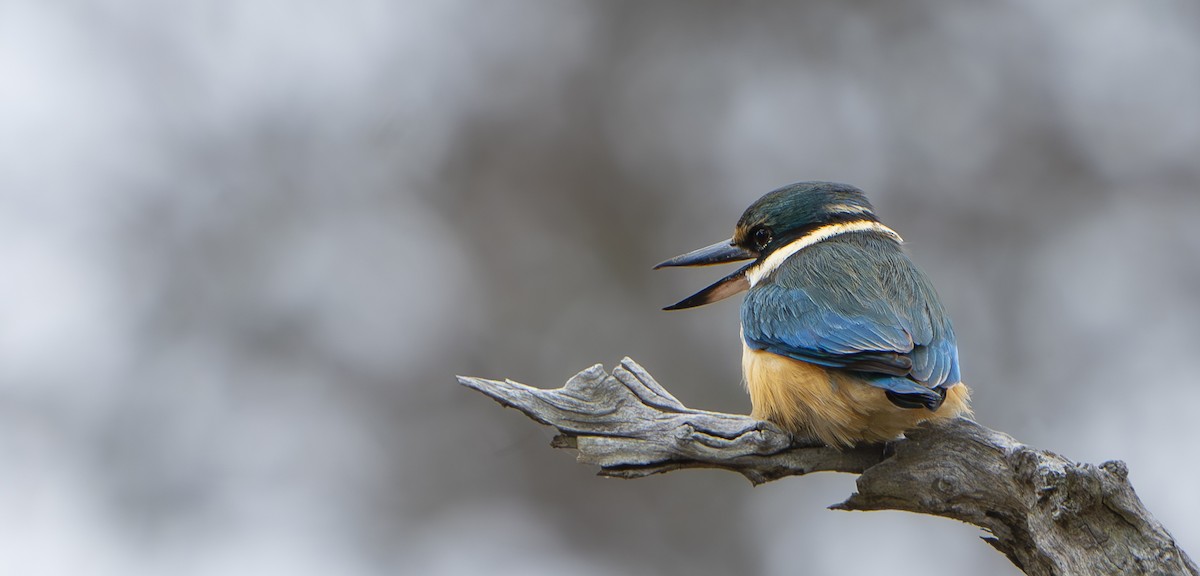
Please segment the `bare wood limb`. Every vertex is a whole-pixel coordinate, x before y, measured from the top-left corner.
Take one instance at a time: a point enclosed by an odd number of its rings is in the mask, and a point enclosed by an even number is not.
[[[1077,464],[1051,452],[1028,447],[1005,435],[964,419],[922,427],[885,446],[862,446],[842,452],[810,439],[797,439],[772,424],[745,416],[688,409],[628,357],[610,375],[600,364],[580,372],[559,389],[539,389],[515,382],[459,377],[459,382],[558,430],[554,447],[577,449],[579,462],[600,466],[600,475],[635,478],[686,468],[719,468],[739,472],[755,484],[823,470],[859,474],[856,493],[832,508],[842,510],[902,510],[952,518],[980,527],[992,535],[985,539],[1028,575],[1043,576],[1130,574],[1200,576],[1200,570],[1145,508],[1128,481],[1125,463]]]

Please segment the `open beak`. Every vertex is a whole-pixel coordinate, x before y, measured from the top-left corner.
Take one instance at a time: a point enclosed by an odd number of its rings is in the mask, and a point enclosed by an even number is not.
[[[758,258],[757,254],[733,244],[732,240],[726,240],[703,248],[681,255],[658,264],[655,268],[691,266],[706,266]],[[750,284],[745,275],[753,263],[740,269],[682,301],[667,307],[663,310],[679,310],[704,305],[718,301],[748,289]]]

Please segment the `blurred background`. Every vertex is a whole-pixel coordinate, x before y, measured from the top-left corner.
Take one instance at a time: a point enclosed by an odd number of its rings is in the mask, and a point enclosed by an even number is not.
[[[631,482],[603,479],[547,445],[553,433],[455,383],[457,373],[556,387],[580,369],[632,355],[690,407],[748,412],[740,380],[737,299],[681,314],[658,311],[721,276],[720,270],[651,272],[659,260],[728,237],[740,212],[763,193],[794,180],[825,179],[861,186],[933,279],[954,319],[979,422],[1080,461],[1126,460],[1140,497],[1192,555],[1200,554],[1200,498],[1192,428],[1200,396],[1193,364],[1200,324],[1200,5],[1187,1],[965,3],[946,0],[729,4],[724,2],[201,0],[0,0],[0,522],[0,573],[16,575],[737,574],[1017,574],[969,525],[899,513],[848,514],[823,509],[853,491],[851,475],[816,475],[753,487],[734,474],[694,470]]]

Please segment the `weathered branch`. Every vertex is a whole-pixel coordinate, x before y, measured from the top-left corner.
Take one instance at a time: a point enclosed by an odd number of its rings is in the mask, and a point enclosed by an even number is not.
[[[628,357],[609,375],[600,364],[582,371],[557,390],[539,389],[514,382],[459,377],[459,382],[560,431],[552,445],[579,450],[578,461],[599,466],[601,475],[634,478],[685,468],[721,468],[739,472],[756,484],[785,477],[823,471],[857,473],[857,492],[833,508],[841,510],[903,510],[952,518],[981,527],[992,535],[985,539],[1028,575],[1044,576],[1139,574],[1200,576],[1199,569],[1144,507],[1128,481],[1125,463],[1077,464],[1051,452],[1027,447],[1007,436],[964,419],[922,427],[885,446],[864,446],[841,452],[813,440],[797,439],[770,423],[744,416],[688,409]]]

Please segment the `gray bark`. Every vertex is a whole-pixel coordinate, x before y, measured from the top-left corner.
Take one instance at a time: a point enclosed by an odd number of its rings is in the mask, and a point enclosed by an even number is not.
[[[991,533],[985,540],[1027,574],[1041,576],[1136,574],[1200,576],[1199,569],[1144,507],[1128,481],[1125,463],[1077,464],[1051,452],[1024,446],[1008,436],[964,419],[920,427],[895,442],[840,451],[811,439],[795,438],[772,424],[745,416],[690,409],[681,404],[636,363],[627,358],[610,375],[600,364],[580,372],[559,389],[539,389],[515,382],[459,377],[459,382],[560,431],[552,446],[578,450],[578,461],[599,466],[601,475],[634,478],[686,468],[720,468],[738,472],[755,484],[818,471],[858,473],[857,492],[832,508],[840,510],[903,510],[946,517],[973,524]]]

